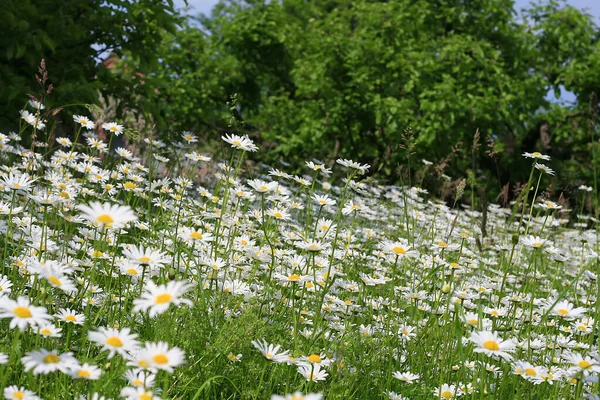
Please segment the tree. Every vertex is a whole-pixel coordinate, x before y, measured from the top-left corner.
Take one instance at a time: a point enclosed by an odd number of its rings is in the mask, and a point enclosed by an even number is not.
[[[417,156],[437,161],[445,159],[449,176],[469,168],[474,176],[487,179],[496,190],[508,181],[525,180],[528,170],[520,156],[521,151],[565,149],[557,158],[569,159],[590,141],[587,123],[590,94],[597,91],[600,62],[598,30],[591,17],[556,0],[531,9],[517,19],[513,0],[484,0],[310,1],[300,0],[262,1],[222,0],[210,17],[201,17],[173,35],[160,50],[162,63],[158,75],[171,81],[164,93],[169,100],[169,125],[182,129],[194,128],[206,132],[228,129],[224,102],[233,92],[238,94],[240,114],[246,122],[246,132],[261,139],[273,161],[282,156],[289,160],[351,158],[372,164],[382,172],[397,178],[396,165],[404,162],[405,152],[398,150],[403,130],[410,125],[414,128]],[[476,130],[480,132],[481,142],[494,140],[499,169],[486,161],[485,146],[470,151]],[[562,88],[574,92],[578,101],[570,106],[553,103],[546,98],[548,90]],[[462,153],[462,157],[447,158],[453,151]]]
[[[40,90],[34,78],[41,60],[45,59],[50,81],[55,88],[48,99],[51,107],[97,102],[100,92],[106,96],[116,95],[125,100],[121,105],[120,112],[137,106],[133,101],[131,75],[125,76],[108,72],[101,61],[110,53],[124,58],[144,74],[157,67],[157,56],[155,51],[166,32],[175,33],[180,18],[174,9],[173,0],[158,1],[150,0],[129,1],[111,0],[89,0],[69,1],[47,0],[9,0],[3,3],[3,21],[0,38],[0,81],[4,94],[0,99],[0,131],[15,129],[18,123],[18,112],[27,100],[27,94],[37,95]]]

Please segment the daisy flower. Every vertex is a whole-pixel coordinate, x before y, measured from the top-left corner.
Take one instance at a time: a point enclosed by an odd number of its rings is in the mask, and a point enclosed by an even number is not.
[[[44,104],[41,103],[41,102],[34,100],[29,100],[28,102],[31,107],[37,110],[44,110],[45,108]]]
[[[408,383],[413,383],[417,381],[420,377],[420,375],[411,373],[409,372],[404,372],[396,371],[391,375],[395,378],[401,381]]]
[[[253,346],[259,350],[267,359],[277,362],[287,362],[289,359],[288,351],[279,352],[281,345],[275,345],[269,344],[266,340],[262,339],[262,341],[252,341]]]
[[[7,297],[0,297],[0,318],[12,318],[9,327],[13,330],[16,326],[22,331],[28,326],[32,326],[41,325],[46,323],[51,319],[44,307],[31,306],[29,298],[21,296],[15,301]]]
[[[41,336],[46,337],[62,337],[61,333],[62,329],[61,328],[57,328],[54,324],[50,324],[46,325],[43,325],[38,328],[38,332]]]
[[[307,381],[311,381],[315,382],[325,380],[328,374],[319,364],[315,364],[311,365],[302,365],[298,366],[298,372],[303,376],[304,376]]]
[[[15,190],[28,190],[31,185],[36,181],[36,179],[32,179],[29,175],[25,174],[15,174],[11,172],[8,176],[4,176],[0,182],[0,186],[3,186]]]
[[[26,372],[32,370],[34,375],[41,374],[47,374],[51,372],[58,371],[66,373],[71,369],[78,365],[77,361],[70,352],[60,354],[55,350],[50,351],[42,348],[40,350],[28,352],[21,360],[24,365],[24,369]]]
[[[535,168],[547,174],[551,175],[555,175],[555,172],[550,168],[543,164],[537,163],[537,161],[534,165]]]
[[[12,283],[8,277],[4,275],[0,275],[0,296],[3,294],[7,294],[11,293],[13,284]]]
[[[77,325],[83,325],[86,318],[84,314],[79,314],[75,311],[70,309],[62,309],[54,316],[59,320],[64,322],[71,323]]]
[[[4,353],[0,353],[0,365],[8,363],[9,359],[8,355]]]
[[[317,241],[308,241],[304,242],[297,242],[295,245],[301,249],[312,252],[317,252],[322,250],[326,248],[327,247],[325,243]]]
[[[56,138],[57,143],[58,143],[62,146],[66,147],[70,147],[72,145],[72,141],[68,138],[64,137],[59,137],[61,138]]]
[[[73,118],[74,122],[75,122],[81,125],[81,127],[88,129],[93,129],[95,126],[94,122],[93,122],[88,118],[84,116],[78,115],[74,115]]]
[[[227,356],[228,360],[234,363],[239,362],[241,362],[242,354],[235,354],[230,352]]]
[[[155,396],[151,390],[147,390],[143,387],[124,387],[121,391],[120,395],[127,400],[161,400],[161,397]]]
[[[184,351],[177,347],[169,348],[168,343],[164,342],[150,343],[145,344],[144,348],[142,348],[137,356],[142,359],[147,360],[149,364],[147,368],[160,370],[164,370],[170,373],[173,373],[175,368],[181,365],[185,362],[185,355]]]
[[[137,219],[133,212],[129,206],[123,206],[116,204],[93,202],[88,205],[80,205],[76,207],[83,212],[82,218],[88,220],[92,225],[96,226],[116,229],[120,228]]]
[[[124,377],[129,383],[131,386],[138,387],[143,387],[148,388],[153,387],[156,375],[148,371],[144,370],[129,370],[125,373]]]
[[[123,133],[124,130],[124,126],[116,123],[117,122],[108,122],[110,123],[106,123],[102,124],[102,128],[109,131],[117,136],[118,136]]]
[[[434,389],[434,395],[438,396],[439,399],[443,400],[447,400],[452,399],[458,397],[462,395],[462,391],[455,385],[452,385],[444,384],[438,388]]]
[[[11,386],[7,387],[3,390],[3,395],[5,399],[14,400],[41,400],[41,398],[35,394],[35,392],[25,389],[25,387],[20,387],[16,385]]]
[[[133,311],[136,312],[142,311],[144,312],[149,310],[149,315],[153,317],[166,311],[172,303],[177,306],[181,304],[193,305],[192,300],[181,298],[192,286],[188,283],[181,281],[171,281],[164,285],[157,286],[151,282],[147,285],[145,291],[140,299],[135,299]]]
[[[583,317],[587,309],[582,307],[576,307],[571,303],[567,301],[561,301],[555,305],[552,309],[552,314],[563,318],[569,320],[575,319]]]
[[[322,196],[317,194],[314,194],[312,198],[316,203],[317,204],[322,207],[325,206],[335,205],[336,201],[327,195]]]
[[[270,192],[276,189],[278,185],[278,182],[274,181],[268,182],[258,179],[253,179],[255,180],[249,180],[247,181],[248,185],[252,187],[255,191],[261,193],[265,193]]]
[[[474,343],[475,345],[474,351],[478,353],[483,353],[489,356],[496,356],[501,357],[507,360],[511,360],[513,358],[507,353],[515,351],[515,344],[510,340],[503,340],[499,339],[495,332],[487,331],[482,331],[480,332],[472,332],[470,336],[470,341]]]
[[[521,241],[525,246],[533,248],[538,248],[544,246],[548,241],[543,239],[538,236],[528,235],[530,236],[521,238]]]
[[[360,165],[362,164],[355,162],[351,160],[343,159],[337,159],[336,162],[341,165],[345,166],[345,167],[357,170],[361,175],[366,173],[370,166],[367,164]]]
[[[575,366],[569,372],[576,373],[580,372],[587,375],[591,373],[596,373],[600,372],[600,365],[597,360],[592,358],[588,356],[584,358],[581,354],[569,352],[563,355],[563,358],[568,362]]]
[[[126,354],[134,351],[139,347],[139,343],[136,339],[138,334],[132,334],[129,328],[124,328],[121,330],[114,328],[109,328],[101,327],[96,331],[87,332],[89,340],[102,347],[103,350],[109,351],[108,359],[112,358],[117,353],[122,356],[128,355]]]
[[[190,132],[184,132],[182,135],[182,139],[186,141],[188,144],[192,143],[196,143],[198,140],[197,136]]]
[[[82,366],[77,366],[70,371],[69,374],[72,378],[79,379],[94,380],[98,380],[102,374],[102,370],[96,366],[91,365],[86,363],[85,362]]]
[[[222,140],[232,145],[231,147],[245,151],[249,151],[254,152],[258,150],[258,148],[253,142],[247,135],[243,136],[239,136],[234,134],[227,134],[222,136]]]
[[[524,151],[523,156],[527,158],[546,160],[546,161],[550,160],[550,156],[542,154],[543,153],[537,152],[529,153]]]
[[[197,242],[206,245],[210,242],[214,240],[214,236],[209,232],[204,232],[188,227],[182,227],[179,231],[178,236],[183,239],[187,243],[192,244]]]
[[[123,255],[129,259],[133,264],[144,265],[148,265],[151,267],[162,267],[171,261],[169,257],[167,257],[165,253],[147,248],[146,250],[142,245],[137,246],[132,246],[128,247],[123,251]]]
[[[401,257],[415,253],[411,251],[411,246],[405,241],[385,241],[383,244],[383,250],[390,254],[393,256]]]

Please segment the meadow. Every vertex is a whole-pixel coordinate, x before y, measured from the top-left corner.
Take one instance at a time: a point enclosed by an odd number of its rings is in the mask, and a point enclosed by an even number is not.
[[[248,153],[262,152],[249,137],[232,133],[223,135],[224,161],[201,153],[197,136],[185,132],[173,146],[148,138],[131,148],[110,149],[112,140],[127,128],[117,122],[105,123],[100,127],[86,115],[75,116],[75,140],[57,136],[52,142],[23,146],[24,138],[41,135],[45,127],[40,103],[31,102],[22,113],[21,132],[0,134],[0,388],[5,399],[294,399],[599,399],[600,358],[597,339],[600,308],[598,220],[580,210],[569,210],[543,195],[539,185],[554,173],[545,163],[550,157],[537,152],[522,154],[532,164],[528,186],[509,208],[493,204],[477,210],[462,202],[466,184],[458,185],[451,202],[438,200],[416,184],[380,185],[368,165],[340,158],[331,166],[308,160],[303,176],[246,162]],[[592,194],[592,187],[582,186],[570,196],[585,202]],[[107,133],[107,141],[95,135],[99,127]],[[428,161],[412,160],[426,169]],[[200,181],[199,170],[210,170]]]

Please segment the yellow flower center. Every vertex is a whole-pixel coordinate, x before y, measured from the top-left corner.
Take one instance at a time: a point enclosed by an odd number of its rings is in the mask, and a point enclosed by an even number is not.
[[[478,324],[478,320],[476,319],[471,319],[467,322],[470,322],[468,323],[472,325],[476,325]]]
[[[109,337],[106,341],[106,345],[107,344],[113,347],[121,347],[123,346],[123,342],[122,341],[119,337],[115,336],[111,336],[113,337]]]
[[[542,243],[538,241],[537,241],[533,243],[534,247],[541,247],[542,245]]]
[[[85,370],[80,370],[79,372],[78,370],[77,376],[83,378],[89,378],[91,377],[91,373],[89,371]]]
[[[392,250],[393,252],[398,255],[401,254],[403,255],[407,253],[406,252],[404,248],[397,246],[396,246],[392,248]]]
[[[236,146],[241,146],[241,142],[236,140],[231,143]]]
[[[155,300],[155,304],[164,304],[170,302],[172,298],[172,295],[167,293],[165,293],[157,296]]]
[[[591,367],[591,363],[589,361],[583,360],[578,363],[578,366],[583,369],[587,369]]]
[[[560,309],[556,311],[561,315],[564,316],[570,313],[569,312],[567,309]]]
[[[130,181],[128,183],[127,181],[124,185],[123,184],[124,188],[129,189],[133,189],[137,188],[137,185],[134,183]]]
[[[192,239],[196,239],[200,240],[204,237],[203,236],[200,232],[196,231],[193,232],[189,234]]]
[[[143,359],[138,361],[138,364],[140,367],[145,369],[149,367],[149,364],[147,360]]]
[[[58,356],[54,354],[48,354],[47,356],[43,358],[43,362],[47,364],[53,364],[58,363],[61,361],[59,356]]]
[[[25,393],[20,391],[19,391],[12,393],[13,398],[18,399],[24,399],[25,397]]]
[[[146,392],[139,395],[138,394],[138,398],[141,400],[152,400],[152,394],[148,392]]]
[[[274,215],[274,217],[279,218],[283,218],[283,216],[281,212],[276,212],[272,215]]]
[[[61,281],[55,276],[53,275],[48,278],[48,279],[52,284],[56,286],[60,286],[61,285]]]
[[[32,316],[32,314],[29,308],[27,307],[16,307],[13,311],[13,312],[17,317],[24,318],[31,318]]]
[[[104,255],[103,252],[99,251],[95,251],[92,253],[92,257],[98,258],[103,256]]]
[[[440,396],[445,399],[451,399],[452,397],[452,392],[448,391],[445,391],[441,393]]]
[[[97,222],[103,224],[108,225],[113,223],[114,221],[114,220],[110,215],[106,214],[100,214],[96,219]]]
[[[40,333],[43,335],[48,335],[52,334],[52,331],[50,329],[46,328],[45,328],[40,331]]]
[[[532,154],[535,156],[540,156],[543,155],[539,152],[533,152]]]
[[[143,256],[138,259],[141,263],[149,263],[151,259],[149,259],[151,258],[147,256]]]
[[[162,354],[158,354],[152,357],[153,361],[157,364],[162,364],[160,365],[167,364],[169,361],[166,355]]]
[[[295,274],[293,274],[288,277],[289,282],[290,281],[299,281],[301,279],[299,275]]]
[[[441,242],[437,244],[441,247],[446,247],[449,245],[445,242]]]
[[[319,355],[315,354],[311,354],[308,358],[308,361],[312,363],[320,363],[321,361],[321,357]]]
[[[76,319],[74,315],[67,315],[65,318],[66,321],[72,322],[76,322]]]
[[[131,275],[137,275],[138,273],[137,269],[131,268],[127,270],[127,273]]]
[[[493,340],[488,340],[483,343],[483,347],[488,350],[493,351],[498,351],[500,348],[497,342]]]
[[[526,374],[530,376],[536,376],[537,374],[536,370],[533,368],[526,368],[525,371]]]
[[[135,380],[131,383],[135,386],[141,386],[143,385],[143,381],[142,381],[138,379]]]

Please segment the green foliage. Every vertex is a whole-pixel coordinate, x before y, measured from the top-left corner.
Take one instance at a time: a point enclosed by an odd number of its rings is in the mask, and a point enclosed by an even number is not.
[[[16,129],[15,121],[28,93],[37,96],[41,89],[36,84],[34,77],[41,60],[45,58],[50,80],[55,88],[48,100],[48,107],[61,107],[75,103],[80,104],[97,102],[100,91],[105,96],[116,95],[123,99],[121,108],[130,108],[135,104],[132,96],[125,96],[132,91],[131,76],[126,77],[108,72],[101,62],[109,53],[128,58],[128,62],[141,67],[136,71],[144,73],[157,66],[157,56],[154,50],[160,42],[165,32],[174,33],[179,19],[174,10],[173,0],[158,1],[146,0],[138,1],[96,0],[66,1],[50,0],[8,0],[3,3],[3,20],[0,38],[0,83],[4,89],[0,101],[0,130]]]
[[[210,18],[202,17],[170,37],[160,49],[160,78],[170,81],[163,93],[167,98],[165,126],[211,133],[227,129],[225,100],[234,92],[239,94],[239,111],[245,121],[247,133],[262,140],[270,149],[271,162],[281,158],[299,162],[312,157],[330,160],[343,156],[374,164],[375,169],[397,178],[396,166],[404,161],[405,153],[397,151],[403,129],[411,123],[415,130],[417,157],[437,161],[470,145],[477,128],[484,139],[493,137],[499,160],[498,170],[485,154],[485,145],[475,155],[475,165],[497,191],[500,182],[523,181],[520,152],[540,150],[567,161],[590,142],[587,120],[590,94],[599,91],[600,55],[597,28],[590,16],[556,1],[530,9],[517,18],[513,0],[444,1],[318,1],[286,0],[279,2],[229,0],[218,5]],[[558,93],[562,88],[574,92],[578,101],[571,105],[554,104],[545,97],[550,88]],[[453,175],[471,165],[471,156],[449,161],[447,173]],[[539,122],[548,121],[551,141],[543,144]]]

